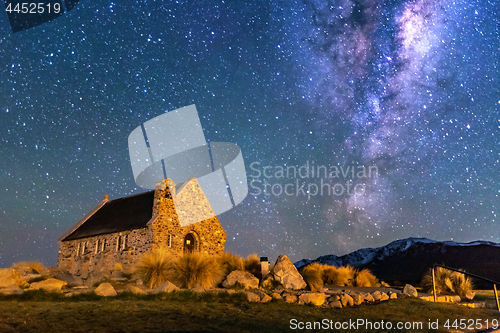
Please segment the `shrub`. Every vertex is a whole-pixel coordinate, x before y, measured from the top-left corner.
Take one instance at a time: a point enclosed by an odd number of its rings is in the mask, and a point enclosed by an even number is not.
[[[261,265],[259,257],[255,254],[251,254],[245,259],[244,260],[244,269],[260,279],[261,277]]]
[[[16,263],[12,265],[12,268],[18,270],[22,270],[26,272],[27,273],[33,273],[30,271],[35,271],[36,273],[41,274],[44,267],[44,266],[41,262],[33,261],[31,262],[24,262]]]
[[[227,252],[222,255],[218,257],[219,264],[223,273],[223,279],[233,271],[238,270],[242,271],[245,270],[244,259],[230,253]]]
[[[139,261],[136,268],[140,277],[149,288],[155,288],[173,277],[175,260],[176,259],[164,250],[159,249],[155,249],[144,254]]]
[[[465,274],[459,272],[451,271],[442,267],[436,267],[435,272],[435,280],[436,294],[451,293],[456,294],[463,298],[468,294],[472,293],[473,286],[470,278],[465,276]],[[421,286],[424,290],[429,291],[433,291],[432,278],[432,268],[427,271],[422,280]]]
[[[219,260],[214,256],[198,253],[188,253],[179,258],[175,266],[175,275],[176,281],[179,285],[179,287],[188,288],[192,288],[196,286],[200,286],[206,289],[215,287],[221,279],[223,272],[221,268]]]
[[[365,268],[360,271],[356,271],[354,282],[355,286],[358,287],[374,287],[379,283],[378,279],[374,276],[370,270]]]
[[[302,268],[300,272],[308,286],[311,291],[318,291],[322,289],[324,284],[323,277],[323,265],[316,263],[312,263]]]
[[[353,286],[354,279],[355,277],[356,269],[350,266],[342,266],[337,269],[337,281],[336,285],[341,286]]]
[[[323,268],[323,277],[324,283],[334,285],[339,285],[338,276],[338,271],[337,267],[329,265],[324,265]]]

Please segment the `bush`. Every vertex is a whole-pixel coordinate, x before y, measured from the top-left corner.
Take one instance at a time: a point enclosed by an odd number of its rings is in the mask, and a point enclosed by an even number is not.
[[[214,256],[198,253],[188,253],[179,258],[175,266],[175,279],[179,287],[188,288],[192,288],[196,286],[200,286],[206,289],[215,287],[220,281],[223,274],[219,260]]]
[[[218,257],[219,264],[223,273],[223,275],[222,279],[226,277],[228,275],[233,271],[238,270],[242,271],[245,270],[245,267],[243,258],[237,256],[230,253],[224,253],[224,254]]]
[[[324,266],[318,263],[312,263],[302,268],[300,272],[308,286],[311,291],[318,291],[322,289],[324,284],[323,275]]]
[[[137,265],[137,272],[145,284],[151,288],[155,288],[168,280],[173,278],[175,258],[169,254],[165,250],[155,249],[144,254],[139,261]]]
[[[356,276],[354,280],[354,283],[356,287],[374,287],[378,285],[379,283],[378,279],[374,276],[370,270],[365,268],[360,271],[356,271]]]
[[[26,271],[24,272],[31,274],[33,270],[34,271],[39,274],[41,274],[44,267],[44,266],[41,262],[33,261],[31,262],[24,262],[16,263],[12,265],[12,268],[17,270],[20,271]]]
[[[244,269],[260,279],[262,274],[261,271],[261,265],[259,257],[255,254],[251,254],[245,259],[244,260]]]
[[[465,299],[467,294],[471,294],[473,289],[473,285],[471,279],[464,274],[459,272],[451,271],[442,267],[436,267],[435,272],[436,295],[448,293],[456,294]],[[424,290],[429,291],[433,291],[432,278],[432,268],[427,271],[422,280],[421,286]]]

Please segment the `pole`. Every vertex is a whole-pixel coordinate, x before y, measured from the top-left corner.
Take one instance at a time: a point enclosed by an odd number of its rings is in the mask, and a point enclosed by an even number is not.
[[[437,302],[436,288],[435,279],[435,266],[433,266],[432,269],[432,280],[433,288],[434,302]]]
[[[494,290],[495,298],[497,306],[498,311],[500,312],[500,305],[498,297],[498,293],[497,291],[496,284],[492,285],[494,286]]]

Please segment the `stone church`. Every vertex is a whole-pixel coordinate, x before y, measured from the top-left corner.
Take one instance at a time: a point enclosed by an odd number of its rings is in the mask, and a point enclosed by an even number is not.
[[[184,183],[176,185],[170,178],[157,183],[155,190],[114,200],[109,200],[107,194],[101,203],[81,220],[59,240],[58,267],[84,279],[112,270],[116,263],[120,263],[125,271],[132,269],[142,254],[155,248],[161,248],[175,255],[191,252],[198,252],[215,255],[223,254],[225,249],[226,234],[198,182],[194,177]]]

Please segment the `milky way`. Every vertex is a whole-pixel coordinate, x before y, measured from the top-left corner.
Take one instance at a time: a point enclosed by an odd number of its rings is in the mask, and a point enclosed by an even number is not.
[[[499,199],[500,67],[500,1],[429,0],[399,1],[305,1],[293,2],[213,2],[195,5],[191,2],[142,1],[124,4],[107,1],[83,1],[65,16],[43,25],[13,35],[6,15],[0,16],[0,225],[0,267],[22,260],[37,259],[54,266],[58,250],[57,239],[107,195],[113,199],[144,191],[135,185],[128,155],[127,140],[129,133],[142,123],[164,112],[196,103],[205,135],[208,140],[234,142],[241,147],[249,180],[261,190],[265,180],[270,185],[260,193],[250,186],[248,196],[237,208],[218,216],[228,235],[226,250],[243,256],[253,253],[273,258],[286,253],[294,260],[328,254],[340,255],[364,247],[380,246],[403,237],[425,237],[438,240],[470,241],[479,239],[500,242],[497,213]],[[360,170],[361,166],[377,166],[378,174],[314,174],[313,165],[333,170]],[[302,174],[278,175],[275,170],[304,166]],[[357,185],[357,191],[346,193],[340,191]],[[274,172],[257,176],[267,166]]]

